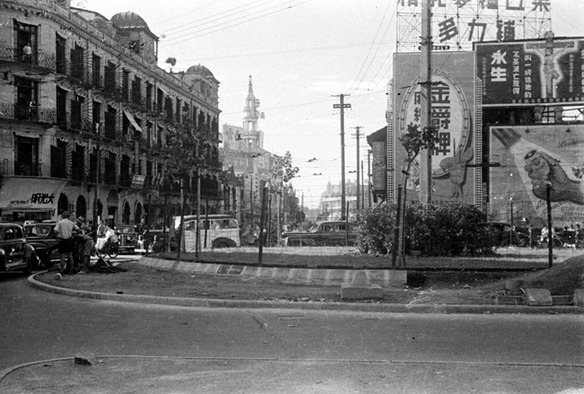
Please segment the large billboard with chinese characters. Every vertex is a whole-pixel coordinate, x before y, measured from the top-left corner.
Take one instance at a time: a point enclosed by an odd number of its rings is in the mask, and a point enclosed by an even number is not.
[[[517,223],[523,217],[528,218],[533,226],[541,227],[547,223],[547,189],[549,185],[552,210],[552,218],[554,227],[561,227],[584,223],[584,124],[558,124],[557,125],[499,126],[490,127],[490,163],[500,163],[499,167],[490,168],[489,212],[495,220]]]
[[[461,202],[474,203],[475,171],[469,164],[474,163],[476,148],[474,113],[474,56],[472,52],[452,52],[450,53],[436,53],[432,55],[431,112],[431,122],[438,130],[438,141],[432,152],[432,200],[437,201],[457,200]],[[391,140],[388,146],[394,146],[393,152],[388,152],[388,169],[395,172],[394,185],[387,185],[394,190],[403,182],[401,178],[402,170],[406,168],[407,156],[399,139],[409,124],[420,125],[421,108],[420,57],[418,53],[399,53],[394,55],[394,89],[393,100],[394,124],[388,136]],[[407,183],[408,199],[419,199],[420,187],[422,183],[419,157],[411,168]]]
[[[563,103],[573,104],[584,103],[584,38],[555,38],[551,34],[545,39],[527,41],[505,42],[477,43],[475,47],[476,55],[477,77],[482,83],[482,98],[483,106],[511,105],[529,105]]]
[[[523,40],[540,38],[542,32],[551,30],[551,14],[552,0],[395,0],[397,4],[396,31],[396,44],[397,52],[411,52],[418,51],[420,47],[422,4],[427,1],[431,8],[432,16],[430,20],[434,51],[471,51],[473,43],[478,42]]]

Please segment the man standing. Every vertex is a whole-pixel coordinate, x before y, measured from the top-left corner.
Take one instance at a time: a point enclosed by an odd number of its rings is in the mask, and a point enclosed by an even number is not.
[[[58,249],[60,256],[60,270],[61,274],[66,273],[73,273],[73,269],[74,261],[73,256],[74,246],[73,231],[80,231],[79,227],[76,224],[69,220],[69,212],[65,210],[62,214],[62,219],[57,224],[54,229],[57,234],[58,240]],[[64,262],[67,258],[67,263]]]

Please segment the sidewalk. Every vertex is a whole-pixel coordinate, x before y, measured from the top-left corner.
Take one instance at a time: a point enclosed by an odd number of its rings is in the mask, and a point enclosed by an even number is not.
[[[93,273],[81,275],[66,276],[57,281],[52,273],[42,273],[28,279],[31,285],[46,291],[80,297],[118,301],[199,307],[310,309],[325,310],[342,310],[376,312],[417,313],[564,313],[577,314],[584,313],[584,308],[571,305],[572,293],[554,297],[552,306],[524,306],[524,295],[521,288],[511,291],[505,290],[505,279],[510,273],[503,275],[497,272],[476,272],[461,270],[434,272],[424,272],[425,283],[414,288],[411,272],[408,280],[404,270],[368,269],[361,270],[326,268],[261,267],[228,263],[205,263],[170,260],[143,256],[136,262],[122,262],[118,266],[127,271],[114,274],[103,274]],[[382,290],[382,297],[374,299],[348,300],[340,298],[341,285],[350,283],[358,271],[364,272],[370,284],[380,286]],[[405,285],[409,279],[410,286]]]

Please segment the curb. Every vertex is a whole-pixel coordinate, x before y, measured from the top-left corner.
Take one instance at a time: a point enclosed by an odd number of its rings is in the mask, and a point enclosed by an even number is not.
[[[574,306],[543,306],[477,305],[389,304],[370,302],[359,303],[325,302],[320,303],[314,302],[271,301],[213,299],[171,297],[105,293],[71,289],[51,285],[38,281],[34,277],[48,271],[43,271],[29,276],[28,281],[32,286],[43,291],[75,297],[112,301],[185,307],[228,308],[259,309],[293,309],[362,312],[393,313],[475,314],[493,314],[497,313],[516,314],[584,314],[584,308],[578,308]]]

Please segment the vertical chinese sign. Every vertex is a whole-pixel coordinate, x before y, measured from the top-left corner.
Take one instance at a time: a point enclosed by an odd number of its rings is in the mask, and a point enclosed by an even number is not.
[[[432,177],[433,199],[439,201],[457,200],[473,203],[474,173],[466,166],[474,160],[473,117],[471,110],[474,106],[474,82],[473,53],[439,53],[432,56],[437,67],[433,68],[431,92],[431,123],[438,131],[438,141],[432,152]],[[406,158],[399,138],[409,124],[420,125],[420,99],[419,54],[395,54],[394,79],[396,88],[395,99],[393,105],[396,110],[393,132],[388,138],[393,138],[395,149],[393,157],[394,162],[389,164],[389,168],[395,168],[396,184],[388,186],[396,188],[400,181],[400,172]],[[419,199],[420,173],[419,160],[412,168],[407,186],[409,198]]]

